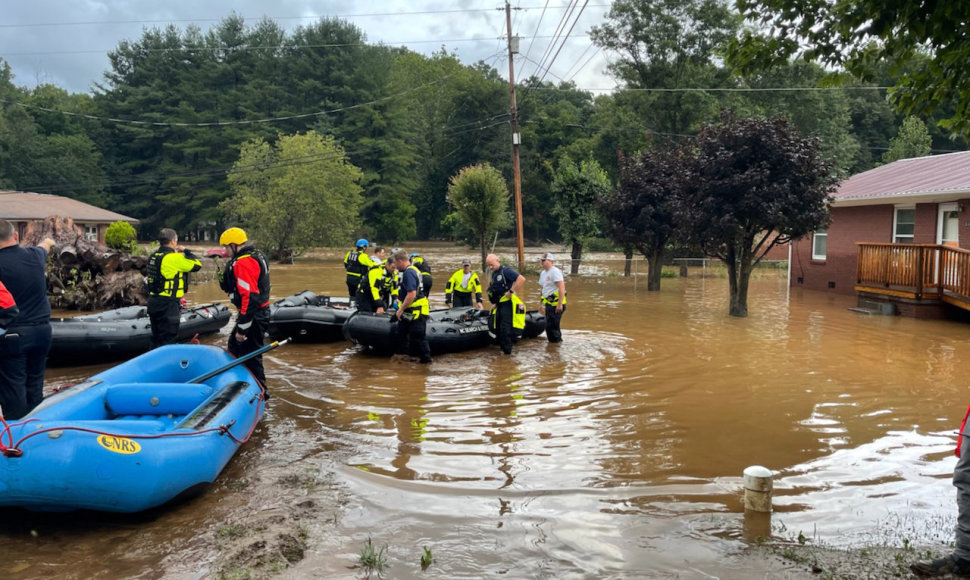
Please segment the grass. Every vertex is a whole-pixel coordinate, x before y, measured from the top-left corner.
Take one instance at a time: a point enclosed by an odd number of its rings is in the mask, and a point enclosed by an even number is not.
[[[387,566],[387,547],[385,544],[380,550],[376,550],[369,536],[360,553],[360,566],[365,569],[369,576],[372,572],[377,572],[378,576],[382,576]]]
[[[219,537],[229,539],[234,539],[242,537],[247,533],[246,527],[239,524],[228,524],[220,527],[217,532]]]
[[[827,545],[814,534],[808,535],[801,531],[795,533],[782,523],[772,525],[772,536],[757,544],[756,551],[764,551],[805,569],[815,577],[824,580],[873,580],[889,578],[912,578],[909,565],[919,560],[940,558],[952,549],[952,543],[940,539],[952,537],[952,521],[945,518],[930,522],[928,527],[924,522],[917,526],[909,515],[894,514],[879,523],[873,535],[860,546],[846,548]],[[928,543],[938,548],[925,548]]]
[[[427,546],[423,547],[424,552],[420,559],[421,569],[426,570],[434,561],[431,550]]]

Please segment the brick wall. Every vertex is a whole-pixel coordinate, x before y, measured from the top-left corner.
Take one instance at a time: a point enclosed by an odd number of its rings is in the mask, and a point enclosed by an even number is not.
[[[811,260],[812,239],[810,235],[793,243],[792,264],[792,285],[814,290],[853,295],[856,281],[857,242],[891,243],[893,234],[894,204],[884,205],[832,208],[832,222],[828,230],[827,258],[823,261]],[[938,220],[938,203],[916,204],[916,221],[914,231],[914,243],[931,244],[936,243]],[[970,249],[970,198],[959,202],[961,207],[959,239],[961,248]]]

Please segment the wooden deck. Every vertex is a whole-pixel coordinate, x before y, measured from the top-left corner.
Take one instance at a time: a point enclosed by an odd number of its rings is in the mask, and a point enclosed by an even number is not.
[[[891,299],[922,302],[946,303],[970,311],[970,251],[951,246],[931,244],[858,243],[856,292],[887,297]]]

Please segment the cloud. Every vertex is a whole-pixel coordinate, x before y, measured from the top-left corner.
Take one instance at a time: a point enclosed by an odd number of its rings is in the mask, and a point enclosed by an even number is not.
[[[163,28],[170,24],[182,29],[193,23],[206,31],[234,12],[253,24],[265,15],[289,31],[322,17],[340,17],[362,28],[369,42],[406,47],[427,55],[445,46],[469,65],[484,59],[507,77],[507,60],[504,56],[506,27],[504,11],[469,0],[454,2],[392,0],[380,3],[286,0],[273,1],[177,0],[149,3],[131,0],[78,0],[66,3],[58,0],[4,1],[4,17],[0,25],[0,56],[12,66],[16,85],[30,87],[47,83],[75,92],[90,92],[110,67],[107,53],[124,40],[138,41],[146,28]],[[596,48],[589,50],[588,28],[602,21],[604,8],[587,9],[545,79],[554,83],[572,74],[581,88],[604,88],[614,84],[602,74],[606,57],[601,51],[580,73],[573,72]],[[520,79],[537,72],[537,63],[544,54],[564,14],[563,5],[551,6],[543,15],[540,3],[513,12],[514,33],[520,36],[522,53],[532,44],[529,60],[518,58],[516,77]],[[559,45],[548,51],[549,59]]]

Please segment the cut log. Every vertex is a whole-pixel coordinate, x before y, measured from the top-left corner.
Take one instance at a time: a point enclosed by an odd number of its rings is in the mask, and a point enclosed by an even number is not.
[[[47,266],[48,276],[48,294],[53,308],[88,310],[100,310],[147,304],[148,297],[144,287],[144,277],[148,256],[133,255],[108,248],[104,245],[86,238],[82,229],[68,217],[51,216],[29,223],[23,239],[24,245],[36,245],[46,238],[53,238],[56,244],[50,253]]]

